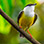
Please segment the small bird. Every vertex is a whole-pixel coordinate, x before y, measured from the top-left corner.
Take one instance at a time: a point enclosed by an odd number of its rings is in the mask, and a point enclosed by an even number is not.
[[[34,4],[29,4],[25,6],[25,7],[19,14],[17,21],[20,27],[21,28],[25,31],[27,31],[31,37],[32,39],[32,36],[28,29],[29,29],[29,27],[33,25],[37,19],[37,16],[35,12],[34,11],[34,10],[36,3]],[[22,36],[24,35],[20,34],[21,37],[24,37]]]

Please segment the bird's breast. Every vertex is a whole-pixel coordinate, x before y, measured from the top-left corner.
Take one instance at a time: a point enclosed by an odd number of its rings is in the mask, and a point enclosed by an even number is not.
[[[19,21],[19,25],[25,28],[26,27],[32,25],[33,21],[34,21],[34,17],[31,17],[23,15],[22,16]]]

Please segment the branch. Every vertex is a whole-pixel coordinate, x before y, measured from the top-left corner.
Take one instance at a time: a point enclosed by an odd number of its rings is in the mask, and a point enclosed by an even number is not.
[[[18,31],[27,39],[32,43],[35,44],[40,44],[38,41],[33,38],[30,37],[23,29],[19,28],[19,26],[7,15],[0,9],[0,13],[11,25]]]

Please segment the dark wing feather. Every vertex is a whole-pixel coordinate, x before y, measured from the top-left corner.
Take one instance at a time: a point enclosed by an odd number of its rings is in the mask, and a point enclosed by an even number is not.
[[[22,10],[19,14],[17,21],[19,25],[19,20],[21,17],[23,12]]]
[[[34,21],[32,25],[36,22],[37,18],[37,14],[35,14],[35,16]]]

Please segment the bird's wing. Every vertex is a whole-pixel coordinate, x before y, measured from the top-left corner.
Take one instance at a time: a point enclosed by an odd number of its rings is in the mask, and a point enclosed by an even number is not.
[[[19,14],[17,21],[19,25],[19,20],[21,17],[24,11],[21,11]]]
[[[37,18],[37,14],[35,14],[35,16],[34,21],[32,25],[36,22]]]

